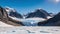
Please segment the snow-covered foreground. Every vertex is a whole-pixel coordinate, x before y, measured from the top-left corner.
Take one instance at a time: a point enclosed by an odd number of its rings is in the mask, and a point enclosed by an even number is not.
[[[42,27],[44,26],[40,27],[42,26],[38,27],[30,27],[24,26],[22,27],[0,27],[0,34],[60,34],[60,27]]]
[[[0,22],[0,27],[13,27],[15,26],[11,25],[5,23],[1,21]]]

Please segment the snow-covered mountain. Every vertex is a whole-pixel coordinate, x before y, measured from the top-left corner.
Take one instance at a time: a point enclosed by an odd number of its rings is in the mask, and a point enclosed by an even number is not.
[[[47,20],[48,19],[52,18],[49,13],[48,14],[45,10],[41,9],[38,9],[34,12],[30,13],[24,16],[26,16],[26,17],[24,21],[23,20],[23,24],[25,24],[27,26],[37,26],[38,24],[38,22],[42,22]]]
[[[15,18],[22,18],[20,17],[20,14],[17,13],[17,14],[14,13],[14,14],[12,14],[13,16],[11,16],[9,14],[11,14],[10,12],[16,12],[10,8],[2,8],[2,7],[0,7],[0,21],[2,22],[0,24],[3,24],[4,23],[8,25],[9,24],[9,25],[13,25],[13,26],[22,26],[23,25],[21,21],[15,20]],[[14,19],[10,18],[13,17]],[[14,16],[16,15],[17,17]],[[19,16],[18,15],[19,15]],[[15,17],[15,18],[14,18]]]
[[[38,25],[47,26],[60,26],[60,13],[59,13],[52,18],[48,19],[48,20],[43,22],[39,22]]]
[[[52,18],[51,14],[47,13],[46,11],[42,9],[38,9],[34,12],[30,13],[24,16],[18,13],[15,9],[8,7],[4,8],[0,7],[1,8],[0,13],[0,21],[3,21],[3,24],[4,23],[12,25],[13,25],[17,26],[15,25],[21,26],[25,25],[26,26],[37,26],[42,24],[43,25],[47,25],[51,24],[49,25],[56,24],[54,25],[59,24],[60,24],[60,23],[59,19],[60,20],[59,16],[60,18],[60,13],[56,15]],[[26,18],[24,17],[26,16]],[[2,22],[1,22],[1,23],[2,23]]]
[[[46,10],[40,9],[35,10],[37,11],[27,14],[28,16],[25,18],[31,18],[36,17],[43,18],[47,19],[48,16],[51,17],[50,14],[45,11]]]
[[[5,9],[7,12],[9,17],[10,16],[18,18],[23,18],[21,14],[18,13],[15,9],[8,7],[5,8]]]

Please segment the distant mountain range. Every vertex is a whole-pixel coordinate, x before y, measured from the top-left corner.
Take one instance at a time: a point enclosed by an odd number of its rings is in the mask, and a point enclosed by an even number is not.
[[[35,25],[35,24],[39,26],[60,26],[60,13],[59,13],[56,15],[52,14],[54,13],[49,13],[46,11],[42,9],[37,9],[33,12],[29,13],[24,16],[18,13],[15,9],[8,7],[4,8],[0,7],[0,21],[1,21],[7,24],[18,26],[24,26],[24,24],[31,25],[29,24],[34,25]],[[24,20],[25,23],[23,23]],[[25,16],[26,16],[26,17],[25,18]],[[24,18],[23,19],[23,17],[24,17]],[[29,23],[29,21],[30,21],[30,22]],[[36,22],[37,22],[37,23],[36,24]]]
[[[48,19],[48,17],[51,18],[52,16],[46,11],[42,9],[36,9],[35,12],[32,12],[25,15],[26,17],[24,18],[32,18],[36,17],[41,18]],[[7,7],[5,8],[8,14],[8,16],[10,16],[18,18],[23,18],[23,16],[16,11],[16,10],[12,8]]]

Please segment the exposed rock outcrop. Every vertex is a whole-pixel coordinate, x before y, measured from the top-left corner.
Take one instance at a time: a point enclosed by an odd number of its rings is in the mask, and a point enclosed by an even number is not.
[[[22,22],[19,22],[8,17],[8,14],[6,10],[0,6],[0,21],[2,21],[4,23],[15,26],[23,26]]]

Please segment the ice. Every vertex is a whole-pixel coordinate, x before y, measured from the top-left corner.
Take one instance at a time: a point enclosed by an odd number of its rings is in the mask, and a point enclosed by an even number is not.
[[[8,16],[14,20],[21,22],[26,26],[37,26],[38,22],[41,22],[46,20],[47,19],[40,18],[36,17],[38,18],[32,18],[22,19],[14,17]]]

